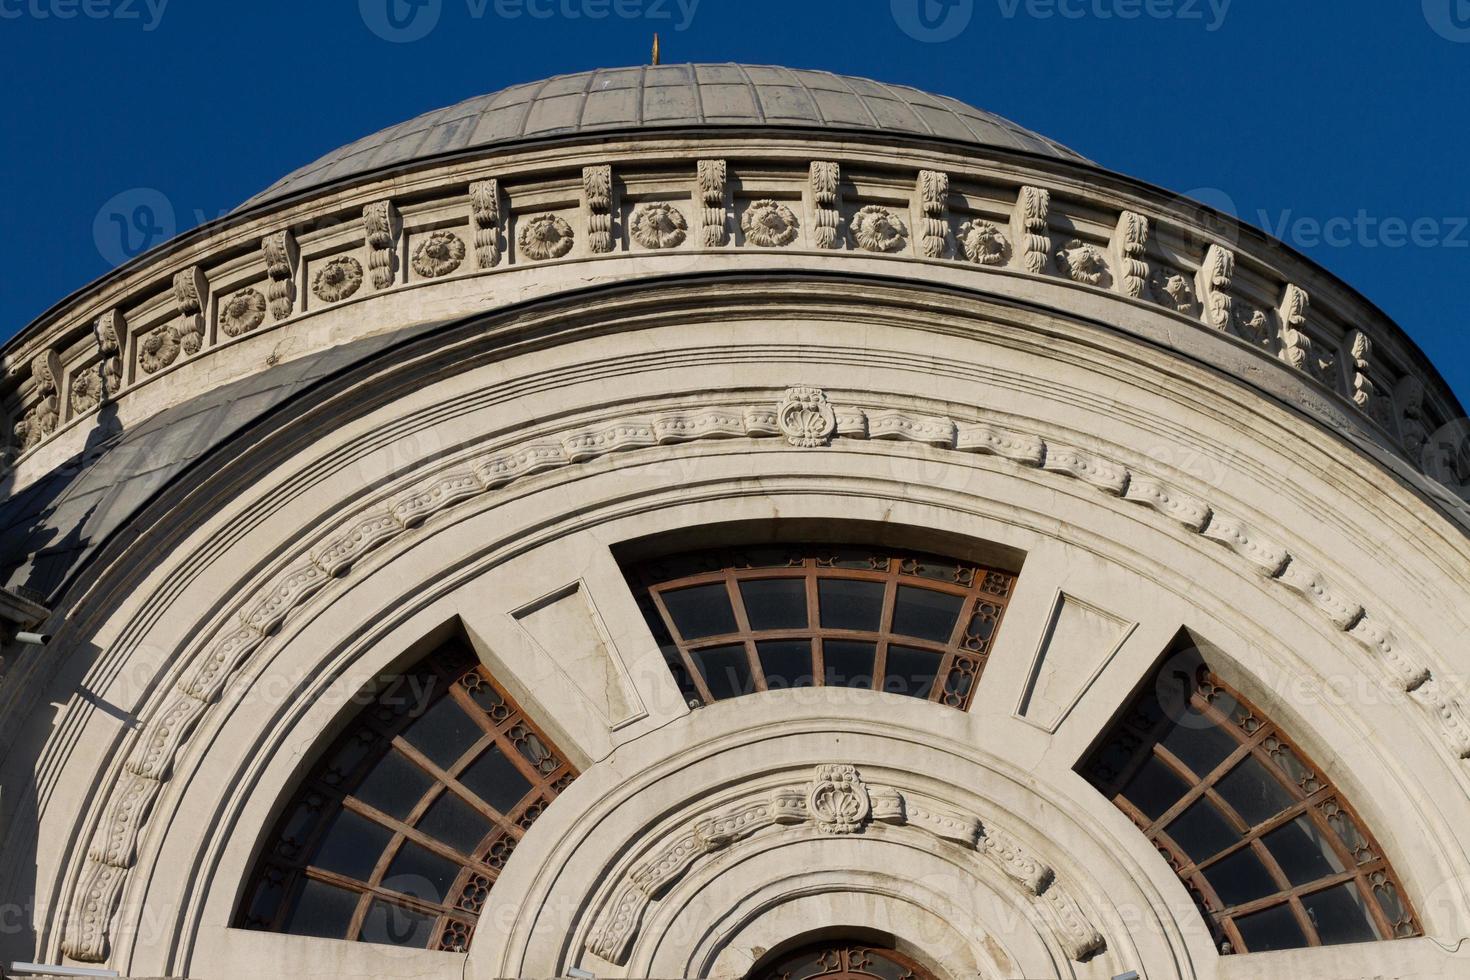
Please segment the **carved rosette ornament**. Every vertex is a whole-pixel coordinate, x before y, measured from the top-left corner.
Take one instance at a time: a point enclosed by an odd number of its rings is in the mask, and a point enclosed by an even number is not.
[[[1095,286],[1102,285],[1105,278],[1107,269],[1106,262],[1101,252],[1091,245],[1074,238],[1055,254],[1056,265],[1061,272],[1075,282]]]
[[[236,337],[255,329],[264,321],[267,308],[267,302],[264,296],[255,289],[247,287],[231,296],[220,308],[220,328],[228,337]]]
[[[73,412],[79,414],[90,412],[100,405],[105,395],[105,384],[102,377],[100,364],[85,368],[74,375],[71,382],[71,401]]]
[[[851,219],[852,235],[857,245],[865,251],[887,253],[900,251],[906,246],[908,230],[904,221],[891,209],[878,205],[869,205],[860,209]]]
[[[548,213],[535,216],[522,223],[517,238],[521,250],[533,259],[542,260],[564,257],[571,249],[575,236],[570,225],[558,215]]]
[[[994,223],[980,219],[973,219],[963,223],[959,230],[959,240],[963,253],[968,261],[985,266],[1003,266],[1008,263],[1011,253],[1011,247],[1002,231]]]
[[[807,448],[827,445],[836,431],[836,415],[824,392],[818,388],[802,386],[789,387],[778,407],[777,416],[778,423],[789,444],[793,446]]]
[[[761,199],[752,202],[742,215],[741,227],[747,241],[758,246],[767,247],[783,247],[794,241],[798,233],[798,219],[789,207],[777,201],[769,199]]]
[[[351,297],[362,285],[364,274],[362,264],[350,256],[339,256],[328,261],[318,270],[313,278],[312,289],[314,294],[325,302],[335,302]]]
[[[686,240],[688,225],[685,217],[676,207],[666,202],[654,202],[639,206],[632,214],[631,235],[636,242],[645,248],[656,249],[675,248]]]
[[[172,324],[164,324],[157,327],[144,336],[139,343],[139,363],[145,373],[153,374],[175,362],[181,352],[181,343],[178,330]]]
[[[449,274],[459,268],[466,255],[465,243],[456,235],[450,232],[439,230],[431,233],[415,248],[412,259],[412,267],[417,274],[426,278],[433,278]]]
[[[1157,266],[1151,271],[1149,279],[1149,288],[1154,299],[1161,304],[1183,314],[1194,315],[1196,308],[1193,285],[1189,277],[1178,270],[1168,266]]]
[[[824,765],[819,768],[807,795],[807,807],[820,832],[835,835],[851,834],[859,832],[872,814],[872,805],[868,790],[854,766],[849,765]]]

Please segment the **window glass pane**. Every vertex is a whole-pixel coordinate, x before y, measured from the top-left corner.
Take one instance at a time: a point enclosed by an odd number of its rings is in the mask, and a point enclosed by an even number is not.
[[[429,944],[437,917],[431,917],[403,907],[377,900],[370,905],[363,924],[360,938],[366,942],[425,949]]]
[[[373,768],[352,795],[379,810],[401,820],[406,818],[434,781],[426,772],[397,751],[389,751]]]
[[[443,768],[449,767],[485,733],[464,711],[452,697],[441,698],[404,732],[404,738],[433,762]]]
[[[1240,840],[1240,836],[1207,799],[1201,799],[1192,804],[1163,830],[1193,861],[1201,862]]]
[[[1250,824],[1259,824],[1290,806],[1295,800],[1285,786],[1252,756],[1247,756],[1216,784],[1217,790],[1237,813]]]
[[[318,847],[310,864],[362,881],[367,881],[394,832],[352,811],[343,809],[339,814]]]
[[[353,938],[346,934],[359,899],[359,895],[316,880],[307,880],[285,927],[287,932],[297,935],[327,938]]]
[[[1190,708],[1181,712],[1174,726],[1167,731],[1160,743],[1201,778],[1206,776],[1240,745],[1235,738],[1214,724],[1209,719]]]
[[[684,640],[690,640],[736,632],[737,628],[727,589],[723,582],[669,591],[660,594],[664,604]]]
[[[404,841],[381,882],[384,888],[428,902],[437,903],[444,901],[461,869],[459,865],[428,850],[412,841]]]
[[[876,632],[880,627],[885,583],[836,579],[823,579],[818,582],[821,626],[828,629],[860,630]]]
[[[893,633],[948,644],[964,601],[963,597],[909,586],[898,586],[892,628]]]
[[[876,643],[863,641],[823,640],[824,666],[824,685],[829,686],[872,688],[876,654]]]
[[[814,681],[810,640],[774,640],[757,642],[757,651],[766,679],[768,688],[773,689],[813,686]]]
[[[1289,905],[1283,904],[1269,909],[1236,919],[1235,923],[1240,932],[1248,952],[1262,952],[1272,950],[1299,948],[1307,945],[1307,940],[1298,925]]]
[[[1326,838],[1305,815],[1262,837],[1264,841],[1288,878],[1295,885],[1304,885],[1344,870],[1344,867]]]
[[[800,578],[747,580],[739,584],[748,622],[752,630],[802,629],[807,626],[806,581]]]
[[[1302,903],[1323,944],[1328,945],[1376,941],[1381,937],[1365,906],[1361,892],[1355,883],[1349,882],[1322,891],[1302,896]]]
[[[1150,756],[1143,764],[1122,790],[1123,797],[1131,802],[1151,820],[1157,820],[1184,795],[1188,787],[1178,776],[1156,757]]]
[[[661,651],[677,685],[685,699],[686,703],[700,697],[696,686],[677,647],[671,645],[661,647]]]
[[[691,656],[704,679],[714,700],[721,700],[750,693],[754,690],[754,680],[744,644],[733,644],[693,651]]]
[[[1274,894],[1283,889],[1274,880],[1251,847],[1248,846],[1205,868],[1204,874],[1225,906],[1239,905]]]
[[[459,781],[485,802],[502,814],[509,813],[531,788],[531,783],[502,752],[499,746],[491,746],[459,775]]]
[[[934,680],[943,658],[940,653],[909,647],[890,645],[888,649],[883,691],[920,698],[927,698],[932,690]]]
[[[477,846],[492,829],[488,819],[451,791],[445,790],[429,808],[416,826],[420,831],[445,843],[466,855],[471,855]]]

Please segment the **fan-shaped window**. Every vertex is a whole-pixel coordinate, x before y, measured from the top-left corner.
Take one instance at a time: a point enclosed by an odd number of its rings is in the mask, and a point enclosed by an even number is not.
[[[1409,937],[1421,934],[1414,914],[1384,854],[1352,807],[1324,773],[1251,703],[1218,679],[1193,652],[1174,655],[1137,697],[1083,768],[1084,775],[1142,828],[1174,868],[1208,918],[1222,952],[1251,952]]]
[[[280,818],[257,865],[236,923],[245,928],[445,950],[465,950],[496,879],[524,832],[577,774],[463,644],[454,642],[438,650],[415,669],[393,679],[325,753]]]
[[[811,686],[836,686],[880,690],[967,708],[997,634],[1016,578],[1009,572],[936,556],[857,547],[789,546],[685,555],[640,565],[628,575],[649,624],[682,691],[691,702],[705,703],[772,689]]]
[[[807,947],[780,956],[768,965],[760,965],[748,975],[751,980],[933,980],[933,975],[916,962],[892,949],[853,941],[834,940]]]

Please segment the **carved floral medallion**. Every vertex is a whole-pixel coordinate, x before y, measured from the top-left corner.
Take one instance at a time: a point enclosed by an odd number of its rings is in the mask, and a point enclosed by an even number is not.
[[[448,274],[456,270],[461,264],[466,254],[466,246],[460,238],[451,232],[440,230],[430,234],[415,248],[412,259],[412,267],[417,274],[426,278],[432,278]]]
[[[222,306],[220,312],[220,327],[227,336],[236,337],[253,330],[264,321],[267,305],[265,297],[254,288],[246,288],[234,294]]]
[[[558,215],[542,214],[533,217],[521,224],[517,240],[522,251],[533,259],[543,260],[563,257],[571,250],[574,240],[574,233],[570,225]]]
[[[657,249],[677,247],[685,241],[688,227],[685,217],[677,208],[667,202],[654,202],[642,205],[634,211],[631,224],[631,234],[636,242],[646,248]]]
[[[988,266],[998,266],[1006,264],[1010,257],[1011,247],[1005,236],[995,224],[985,220],[975,219],[961,224],[959,237],[961,246],[966,257],[970,262]]]
[[[834,835],[856,833],[861,829],[871,813],[871,803],[868,790],[853,765],[821,765],[809,790],[807,801],[809,811],[819,830]]]
[[[176,328],[170,324],[164,324],[149,332],[141,341],[139,346],[140,358],[140,365],[146,373],[154,373],[170,365],[177,359],[182,347],[180,337]]]
[[[1074,239],[1056,253],[1055,258],[1058,269],[1074,281],[1089,285],[1101,285],[1107,270],[1106,262],[1101,252],[1096,248],[1079,240]]]
[[[747,241],[758,246],[767,247],[782,247],[794,241],[798,233],[798,220],[790,208],[775,200],[763,199],[752,202],[741,217],[741,226]]]
[[[360,287],[363,281],[363,266],[352,256],[339,256],[328,261],[316,273],[313,279],[312,288],[315,295],[325,302],[335,302],[352,296]]]
[[[824,392],[818,388],[803,386],[795,386],[788,389],[778,408],[778,423],[789,444],[798,447],[811,448],[828,444],[836,430],[835,413]]]
[[[868,205],[856,212],[850,221],[853,237],[858,246],[866,251],[888,253],[899,251],[906,247],[908,231],[906,224],[898,214],[889,208],[878,205]]]

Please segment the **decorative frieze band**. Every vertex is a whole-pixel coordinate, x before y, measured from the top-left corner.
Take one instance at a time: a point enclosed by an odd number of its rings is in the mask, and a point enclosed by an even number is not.
[[[121,870],[131,865],[151,805],[188,738],[232,678],[292,613],[373,551],[454,506],[541,473],[618,452],[707,439],[783,439],[794,448],[819,448],[839,439],[908,441],[955,451],[991,455],[1074,479],[1113,497],[1147,507],[1231,550],[1270,579],[1299,595],[1368,652],[1394,686],[1413,695],[1435,721],[1447,746],[1460,758],[1470,758],[1470,717],[1452,692],[1436,680],[1422,657],[1397,638],[1393,631],[1300,558],[1244,522],[1180,490],[1092,452],[989,424],[894,410],[834,406],[820,388],[797,385],[772,404],[692,409],[624,419],[495,451],[439,475],[336,527],[262,590],[241,603],[233,627],[226,629],[187,666],[165,708],[146,723],[125,764],[126,779],[114,786],[88,852],[90,862]],[[72,904],[67,926],[67,955],[95,963],[106,957],[106,921],[113,913],[125,876],[89,869]]]
[[[1150,258],[1153,221],[1136,210],[1121,210],[1107,245],[1081,231],[1053,243],[1051,193],[1041,186],[1019,185],[1007,228],[979,214],[951,214],[951,174],[941,170],[915,168],[909,209],[859,200],[849,214],[843,207],[842,163],[818,159],[807,167],[806,182],[811,204],[810,246],[834,250],[849,240],[854,251],[957,261],[1067,280],[1151,302],[1241,338],[1350,400],[1367,417],[1395,435],[1416,464],[1435,422],[1427,418],[1423,380],[1374,363],[1370,334],[1360,329],[1313,344],[1306,291],[1288,282],[1276,310],[1233,294],[1236,254],[1218,244],[1209,246],[1193,273]],[[285,227],[259,239],[265,281],[219,297],[211,310],[209,280],[202,265],[178,270],[173,277],[174,320],[155,324],[133,341],[120,332],[118,350],[131,350],[140,371],[133,383],[145,382],[184,356],[259,328],[267,314],[277,323],[300,311],[305,286],[326,306],[406,284],[398,268],[405,231],[394,200],[385,198],[361,208],[365,259],[345,240],[338,251],[314,258],[308,283],[294,231]],[[615,252],[614,227],[620,212],[611,164],[581,168],[585,233],[557,211],[537,205],[516,217],[518,251],[508,256],[504,246],[512,209],[500,179],[482,179],[468,183],[466,230],[439,229],[417,236],[413,264],[419,282],[457,271],[472,244],[476,271],[567,256],[582,233],[592,255]],[[796,187],[743,203],[732,201],[725,159],[693,160],[692,211],[683,211],[675,200],[641,202],[628,219],[631,238],[647,249],[726,247],[737,214],[745,247],[778,248],[798,243],[800,220],[790,205]],[[13,410],[15,449],[25,453],[51,438],[69,420],[118,395],[126,377],[119,362],[110,384],[91,360],[73,368],[72,351],[55,348],[72,374],[59,385],[67,403],[51,407],[52,389],[38,385],[25,388]],[[686,180],[674,192],[690,192]]]
[[[771,827],[807,826],[820,835],[861,835],[870,824],[912,827],[975,852],[1023,889],[1028,899],[1044,909],[1060,944],[1071,958],[1082,962],[1106,948],[1106,941],[1065,885],[1058,882],[1054,870],[1039,860],[1012,835],[974,817],[918,802],[896,788],[867,784],[855,766],[847,764],[819,765],[809,782],[781,787],[700,817],[664,838],[663,843],[631,868],[603,904],[583,945],[587,951],[609,962],[623,966],[649,907],[703,858]]]

